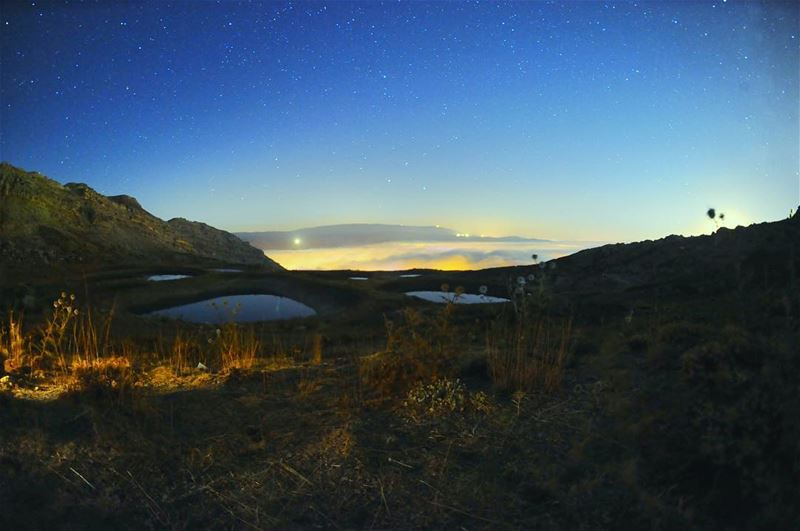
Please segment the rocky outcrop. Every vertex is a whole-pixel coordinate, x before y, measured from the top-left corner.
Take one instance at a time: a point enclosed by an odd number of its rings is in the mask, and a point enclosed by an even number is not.
[[[563,292],[591,293],[627,292],[657,288],[683,291],[688,294],[741,289],[757,284],[761,287],[787,285],[800,280],[800,216],[796,212],[793,217],[780,221],[755,224],[746,227],[720,228],[711,235],[688,237],[673,235],[658,240],[609,245],[585,250],[557,260],[557,268],[548,274],[556,289]]]
[[[124,195],[106,197],[83,183],[60,184],[38,173],[24,171],[3,162],[0,166],[0,264],[48,265],[77,263],[114,264],[194,263],[199,259],[280,269],[279,265],[265,257],[262,252],[231,234],[201,223],[178,219],[166,222],[144,210],[135,198]]]

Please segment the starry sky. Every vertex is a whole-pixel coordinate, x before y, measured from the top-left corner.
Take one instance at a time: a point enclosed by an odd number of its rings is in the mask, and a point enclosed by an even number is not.
[[[448,226],[465,232],[579,240],[628,241],[713,230],[704,212],[711,206],[726,213],[728,226],[784,218],[800,201],[798,102],[800,51],[799,4],[725,1],[659,2],[166,2],[19,2],[5,0],[0,11],[0,148],[2,159],[64,182],[83,181],[105,194],[134,194],[149,211],[163,218],[183,216],[230,230],[282,230],[337,223],[387,223]]]

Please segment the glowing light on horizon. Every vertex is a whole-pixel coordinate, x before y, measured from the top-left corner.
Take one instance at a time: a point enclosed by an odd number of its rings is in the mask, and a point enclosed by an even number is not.
[[[533,245],[529,242],[484,242],[466,241],[455,243],[429,242],[391,242],[361,246],[281,250],[265,250],[264,254],[290,270],[338,270],[347,269],[367,271],[384,270],[404,270],[416,268],[424,268],[446,270],[468,270],[515,265],[531,264],[530,255],[532,248],[544,259],[558,258],[602,243],[598,242],[538,242]]]

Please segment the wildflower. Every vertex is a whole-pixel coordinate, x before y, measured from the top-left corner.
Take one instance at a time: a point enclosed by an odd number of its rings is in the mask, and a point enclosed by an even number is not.
[[[73,313],[77,316],[79,312],[77,308],[75,308]]]
[[[215,334],[219,337],[221,335],[221,331],[218,327],[215,331]]]
[[[544,269],[546,267],[546,263],[544,262],[543,262],[539,263],[539,265],[540,269]]]
[[[74,301],[76,297],[75,294],[70,294],[70,297],[69,297],[71,301]]]
[[[446,292],[450,291],[449,290],[449,284],[445,283],[444,282],[441,286],[441,291]]]
[[[532,254],[531,256],[534,262],[538,260],[538,254]]]
[[[534,282],[535,280],[535,275],[532,273],[528,275],[528,281],[530,282]]]
[[[518,278],[517,276],[517,284],[520,286],[524,286],[526,283],[526,281],[524,277],[523,276],[519,276]]]
[[[482,295],[486,295],[486,294],[488,291],[488,289],[486,285],[481,285],[479,288],[479,293]]]
[[[61,293],[60,297],[65,299],[67,296],[66,292],[61,292]]]

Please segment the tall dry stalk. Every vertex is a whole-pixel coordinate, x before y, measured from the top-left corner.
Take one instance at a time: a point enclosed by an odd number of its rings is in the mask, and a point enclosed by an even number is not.
[[[27,356],[29,346],[27,339],[22,331],[22,316],[15,318],[14,313],[10,312],[8,318],[8,328],[0,328],[0,363],[4,362],[5,367],[0,366],[0,372],[17,370],[28,364]]]
[[[241,326],[234,323],[227,323],[217,330],[217,342],[220,361],[220,365],[223,370],[230,369],[248,369],[252,367],[261,349],[261,343],[257,337],[254,328]]]
[[[498,323],[488,332],[486,350],[491,376],[495,386],[503,390],[528,392],[538,388],[550,392],[557,390],[561,385],[571,336],[572,318],[560,320],[538,315],[525,320],[519,320],[513,323]]]
[[[191,353],[196,347],[183,335],[179,329],[176,334],[169,351],[168,361],[169,365],[173,372],[179,375],[189,371],[191,367],[189,359]]]
[[[323,338],[322,334],[316,333],[313,337],[311,351],[311,361],[313,365],[321,365],[323,357]]]
[[[98,326],[91,309],[87,307],[74,326],[70,348],[73,360],[91,363],[102,357],[109,357],[114,355],[111,339],[111,328],[114,312],[113,308]]]

